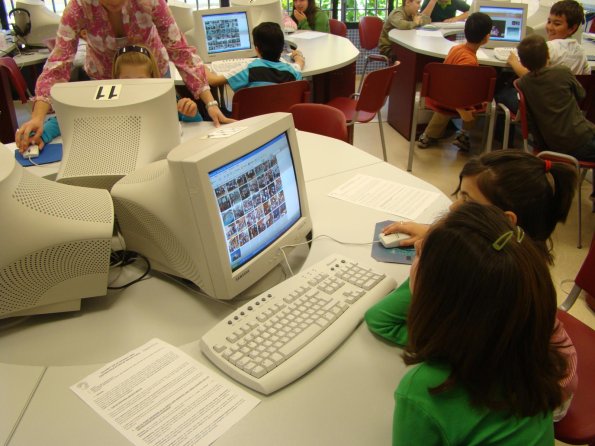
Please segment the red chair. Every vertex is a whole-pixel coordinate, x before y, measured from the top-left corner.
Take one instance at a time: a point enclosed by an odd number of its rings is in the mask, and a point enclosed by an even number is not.
[[[349,142],[348,132],[345,117],[341,111],[328,105],[313,103],[302,103],[291,106],[289,110],[292,113],[295,126],[297,129],[326,136],[344,141]]]
[[[334,35],[337,35],[343,37],[347,37],[347,26],[342,22],[338,20],[334,19],[330,18],[332,19],[329,19],[330,33]]]
[[[575,286],[558,311],[558,318],[564,325],[566,331],[572,340],[577,352],[577,364],[578,386],[566,415],[562,420],[554,424],[555,438],[565,443],[572,444],[582,444],[595,445],[595,331],[563,310],[569,309],[576,300],[582,288],[591,295],[595,295],[595,235],[592,240],[588,254],[575,279]]]
[[[379,40],[383,27],[384,21],[378,17],[372,16],[365,16],[360,19],[358,26],[360,45],[361,48],[369,51],[374,50],[378,47]],[[366,73],[368,62],[380,62],[389,65],[390,63],[389,59],[385,56],[380,54],[368,54],[366,57],[359,86],[357,92],[361,91],[363,79]]]
[[[412,171],[414,149],[416,140],[417,123],[420,110],[427,109],[457,118],[459,115],[456,109],[466,109],[473,108],[475,115],[486,115],[487,139],[485,127],[482,144],[486,151],[490,151],[493,137],[496,105],[493,99],[497,73],[493,67],[456,65],[437,63],[430,63],[425,66],[423,75],[421,92],[416,94],[412,119],[409,156],[407,170]]]
[[[299,103],[308,102],[309,98],[309,86],[308,82],[304,80],[241,89],[234,93],[232,101],[232,119],[244,119],[255,116],[275,112],[289,112],[289,108],[293,105]]]
[[[4,143],[9,143],[14,141],[14,136],[18,127],[18,125],[15,108],[15,104],[12,99],[12,87],[16,91],[22,103],[26,104],[30,95],[27,89],[26,81],[15,62],[11,57],[2,57],[0,60],[0,88],[2,91],[0,102],[0,140]]]
[[[380,111],[387,99],[392,81],[399,64],[397,61],[395,64],[383,69],[377,70],[369,73],[365,78],[360,92],[355,94],[350,97],[338,97],[331,100],[327,105],[337,108],[344,114],[349,133],[349,143],[353,145],[353,135],[355,122],[365,123],[371,121],[377,114],[381,138],[383,154],[383,159],[387,161],[387,156],[382,121]]]
[[[583,161],[579,160],[572,156],[564,153],[552,151],[541,151],[537,148],[533,146],[533,151],[538,157],[554,161],[566,163],[576,168],[578,176],[578,182],[577,193],[578,203],[577,207],[578,213],[578,241],[577,246],[580,250],[582,246],[582,195],[581,186],[589,169],[591,169],[595,175],[595,162]],[[517,91],[519,98],[519,106],[518,113],[524,145],[526,149],[528,148],[529,126],[527,114],[527,105],[525,97],[516,79],[513,84]]]

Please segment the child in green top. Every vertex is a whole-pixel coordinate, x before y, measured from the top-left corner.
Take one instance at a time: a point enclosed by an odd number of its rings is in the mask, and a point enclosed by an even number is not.
[[[310,30],[329,33],[330,31],[329,19],[327,14],[316,6],[315,0],[294,0],[293,4],[294,8],[292,18],[297,25],[299,30]]]
[[[403,356],[406,365],[419,364],[405,375],[394,394],[396,402],[393,425],[393,445],[408,444],[554,445],[552,411],[562,403],[562,392],[558,384],[565,372],[566,360],[550,339],[556,319],[556,293],[546,262],[521,228],[513,224],[501,210],[496,207],[469,202],[452,211],[433,226],[426,237],[416,243],[417,257],[412,267],[410,285],[414,294],[408,316],[408,343]]]

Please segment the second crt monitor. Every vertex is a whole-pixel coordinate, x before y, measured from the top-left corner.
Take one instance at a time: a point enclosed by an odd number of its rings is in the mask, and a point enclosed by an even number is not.
[[[493,26],[490,35],[490,39],[485,46],[485,48],[507,47],[516,47],[525,36],[527,23],[528,9],[528,4],[501,2],[503,1],[484,0],[480,0],[473,3],[473,12],[481,12],[490,16],[493,22]]]
[[[256,56],[252,38],[252,22],[248,7],[227,7],[214,9],[198,10],[193,13],[196,21],[195,28],[197,49],[202,59],[208,63],[218,60],[234,58],[247,58]]]
[[[283,261],[282,247],[303,242],[312,229],[299,150],[291,114],[274,113],[243,120],[222,128],[208,138],[198,137],[185,142],[171,152],[166,160],[154,163],[124,178],[114,185],[112,192],[117,218],[128,249],[141,253],[149,259],[153,268],[189,280],[209,295],[218,299],[231,299],[265,277]],[[243,129],[230,136],[223,135],[234,127]]]

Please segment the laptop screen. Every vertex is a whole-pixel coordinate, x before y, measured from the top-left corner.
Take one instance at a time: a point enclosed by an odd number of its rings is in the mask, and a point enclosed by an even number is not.
[[[493,24],[490,36],[490,42],[485,46],[489,48],[495,46],[503,46],[501,45],[493,45],[496,43],[505,43],[507,46],[516,47],[525,36],[526,14],[527,9],[525,5],[516,6],[509,3],[503,3],[502,6],[483,5],[479,4],[479,11],[488,15],[492,18]]]

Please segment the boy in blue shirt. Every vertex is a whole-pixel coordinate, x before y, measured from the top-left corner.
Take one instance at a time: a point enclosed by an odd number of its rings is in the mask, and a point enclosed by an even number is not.
[[[260,86],[302,80],[301,72],[306,61],[300,51],[294,50],[291,55],[294,63],[288,63],[280,60],[284,47],[284,35],[279,25],[272,22],[263,22],[254,28],[252,32],[254,44],[258,57],[244,66],[223,74],[207,73],[209,84],[215,86],[222,85],[228,83],[234,91],[246,87]]]

